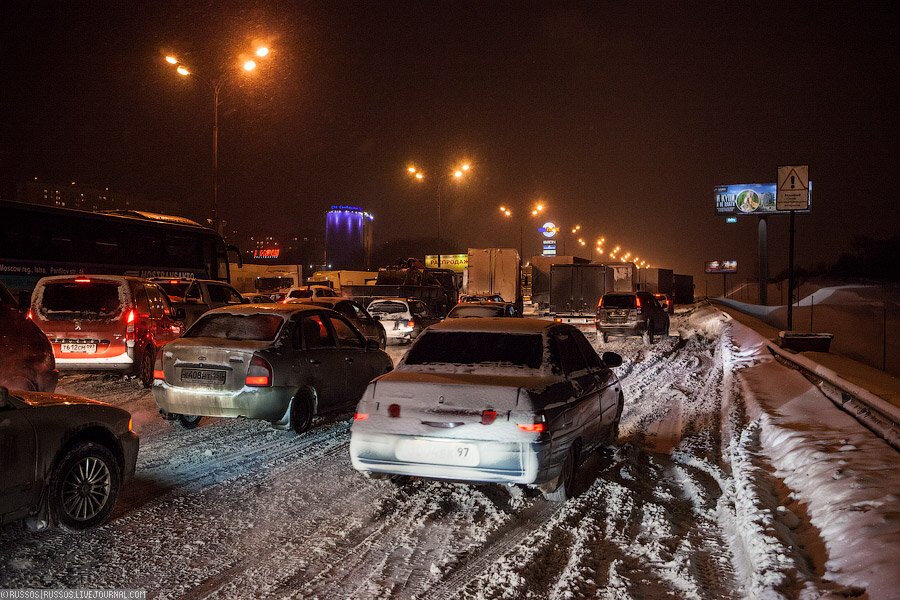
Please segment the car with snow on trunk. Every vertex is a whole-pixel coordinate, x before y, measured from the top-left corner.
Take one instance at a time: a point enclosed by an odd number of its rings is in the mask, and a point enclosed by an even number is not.
[[[571,496],[574,474],[581,461],[594,449],[616,441],[624,399],[622,387],[612,369],[622,364],[621,356],[608,351],[600,358],[585,336],[573,326],[534,319],[481,318],[477,319],[448,319],[425,330],[393,371],[372,381],[359,403],[351,429],[350,453],[354,468],[370,476],[402,475],[478,483],[521,484],[539,488],[549,500],[561,501]]]
[[[392,361],[375,340],[368,340],[343,316],[328,308],[296,304],[261,304],[224,307],[207,312],[179,339],[165,347],[154,367],[153,396],[163,417],[190,429],[196,427],[202,417],[242,417],[269,421],[274,428],[302,433],[309,429],[314,415],[353,408],[372,379],[393,369]]]

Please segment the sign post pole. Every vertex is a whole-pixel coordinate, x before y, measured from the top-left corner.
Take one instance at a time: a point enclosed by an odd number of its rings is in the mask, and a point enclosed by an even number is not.
[[[794,261],[795,218],[795,211],[791,210],[790,213],[789,239],[789,270],[787,308],[787,327],[788,331],[793,331],[793,293],[795,280]]]
[[[768,255],[767,254],[767,216],[759,216],[758,233],[758,259],[759,263],[758,267],[759,273],[759,305],[767,306]]]
[[[723,298],[727,298],[727,273],[723,273]]]

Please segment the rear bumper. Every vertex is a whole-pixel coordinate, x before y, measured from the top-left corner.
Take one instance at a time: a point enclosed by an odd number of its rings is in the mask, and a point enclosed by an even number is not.
[[[596,327],[598,332],[613,335],[634,335],[641,336],[647,329],[647,321],[642,321],[623,323],[606,323],[599,321],[595,321]]]
[[[536,485],[550,480],[557,476],[559,468],[554,471],[547,464],[551,455],[549,442],[502,442],[478,440],[441,438],[351,431],[350,451],[352,466],[359,471],[414,476],[433,479],[482,483],[506,483]],[[477,465],[463,466],[397,459],[397,444],[403,440],[414,440],[437,444],[463,443],[477,447],[479,460]]]
[[[133,350],[131,349],[118,355],[106,356],[69,358],[57,354],[55,358],[56,367],[61,371],[84,370],[127,371],[131,370],[134,366]]]
[[[231,391],[202,388],[189,388],[173,386],[159,380],[155,380],[152,388],[154,399],[159,409],[167,413],[230,418],[241,417],[271,421],[279,421],[288,411],[295,389],[286,387],[265,387],[255,388],[246,386],[239,390]]]

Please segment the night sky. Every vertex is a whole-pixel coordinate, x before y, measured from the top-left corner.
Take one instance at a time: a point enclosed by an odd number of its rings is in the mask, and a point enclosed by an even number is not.
[[[774,182],[777,164],[809,164],[815,187],[812,216],[798,217],[799,264],[809,266],[834,260],[859,233],[883,238],[900,230],[897,202],[897,10],[889,3],[709,3],[315,2],[245,2],[116,2],[3,3],[0,14],[3,91],[0,95],[0,196],[14,197],[16,182],[36,176],[49,181],[74,181],[178,201],[189,216],[204,216],[211,199],[211,95],[199,81],[179,78],[162,57],[172,51],[195,70],[225,68],[232,78],[223,89],[220,128],[220,199],[226,220],[243,230],[280,232],[321,228],[329,204],[360,204],[376,215],[376,242],[414,235],[436,236],[435,178],[463,158],[473,162],[473,178],[448,194],[451,236],[465,246],[518,245],[518,229],[499,219],[498,205],[518,207],[539,197],[547,201],[549,217],[566,227],[581,223],[590,241],[600,234],[658,265],[697,275],[706,259],[738,258],[743,277],[755,275],[756,219],[729,226],[713,214],[713,187],[719,183]],[[785,268],[787,217],[770,219],[771,274]],[[238,59],[257,39],[269,44],[273,52],[252,75],[239,71]],[[410,160],[426,168],[431,186],[415,186],[404,173]],[[536,253],[538,235],[529,222],[526,240]]]

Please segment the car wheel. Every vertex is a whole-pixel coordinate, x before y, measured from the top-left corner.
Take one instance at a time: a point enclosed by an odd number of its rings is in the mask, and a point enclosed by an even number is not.
[[[307,394],[302,394],[295,397],[291,406],[291,428],[297,435],[301,435],[310,429],[314,414],[313,403]]]
[[[149,346],[142,352],[139,370],[139,378],[144,388],[147,389],[151,387],[153,380],[153,374],[155,357],[155,353],[152,346]]]
[[[655,340],[652,326],[652,322],[648,322],[647,327],[643,334],[643,342],[648,345],[653,344]]]
[[[52,519],[63,528],[74,530],[83,530],[92,528],[101,524],[108,518],[115,503],[121,484],[120,465],[110,450],[104,446],[91,442],[82,442],[68,450],[56,466],[51,477],[49,501]]]
[[[545,499],[551,502],[563,502],[572,497],[572,493],[575,469],[575,450],[573,446],[567,454],[559,479],[559,483],[555,490],[548,492],[544,492]]]
[[[177,420],[181,426],[185,429],[193,429],[197,427],[201,421],[202,417],[198,415],[192,415],[178,414]]]

